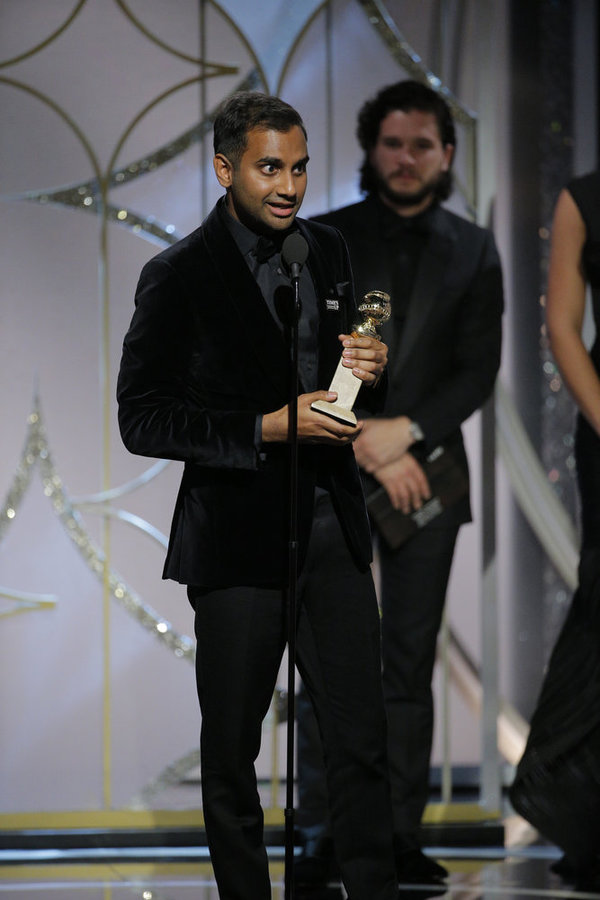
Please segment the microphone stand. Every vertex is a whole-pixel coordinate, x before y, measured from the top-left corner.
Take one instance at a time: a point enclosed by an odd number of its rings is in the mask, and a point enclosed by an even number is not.
[[[300,233],[294,232],[285,239],[282,246],[281,257],[289,268],[294,292],[294,301],[291,325],[290,360],[289,421],[288,439],[290,447],[289,541],[288,546],[288,621],[287,734],[286,771],[286,804],[284,814],[285,834],[284,883],[284,900],[293,900],[294,892],[293,875],[294,853],[294,759],[296,637],[298,534],[297,510],[298,492],[298,389],[299,385],[298,346],[298,332],[300,309],[299,282],[301,269],[308,255],[308,245]]]

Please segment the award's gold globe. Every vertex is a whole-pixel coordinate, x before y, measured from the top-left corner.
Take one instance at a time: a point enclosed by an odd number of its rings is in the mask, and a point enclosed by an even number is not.
[[[377,333],[376,326],[388,320],[391,314],[391,304],[389,294],[383,291],[374,290],[366,293],[358,308],[359,313],[363,316],[363,321],[354,327],[354,331],[363,336],[373,337],[380,340],[381,336]]]

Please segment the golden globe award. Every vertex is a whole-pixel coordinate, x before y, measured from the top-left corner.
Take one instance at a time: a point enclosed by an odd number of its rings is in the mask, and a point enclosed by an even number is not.
[[[357,425],[357,420],[352,408],[359,390],[363,382],[353,372],[351,368],[343,366],[341,358],[329,388],[338,394],[336,402],[330,402],[322,400],[315,401],[311,404],[311,408],[351,425]],[[358,310],[363,318],[362,323],[353,326],[352,337],[373,337],[380,341],[380,336],[377,332],[376,326],[390,319],[391,310],[390,297],[386,292],[374,290],[365,294]]]

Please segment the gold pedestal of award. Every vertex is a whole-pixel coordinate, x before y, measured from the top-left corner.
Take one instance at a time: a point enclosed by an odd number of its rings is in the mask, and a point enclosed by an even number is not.
[[[311,404],[311,408],[348,424],[357,425],[356,416],[352,410],[357,394],[363,382],[353,372],[351,368],[343,366],[341,358],[328,390],[337,392],[337,399],[334,403],[322,400],[315,401]],[[375,326],[389,320],[391,312],[390,297],[386,292],[374,290],[365,294],[358,310],[363,317],[363,321],[359,324],[353,326],[352,337],[366,336],[381,340]]]

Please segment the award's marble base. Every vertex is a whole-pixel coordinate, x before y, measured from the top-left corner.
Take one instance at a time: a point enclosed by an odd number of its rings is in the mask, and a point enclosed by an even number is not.
[[[311,408],[348,424],[355,425],[358,423],[355,415],[352,410],[343,408],[337,404],[320,400],[322,401],[316,401],[311,404]]]
[[[329,390],[337,392],[338,396],[335,402],[320,400],[311,403],[311,408],[348,424],[357,425],[357,420],[352,408],[362,383],[361,379],[354,375],[351,368],[345,367],[340,359],[330,386]]]

